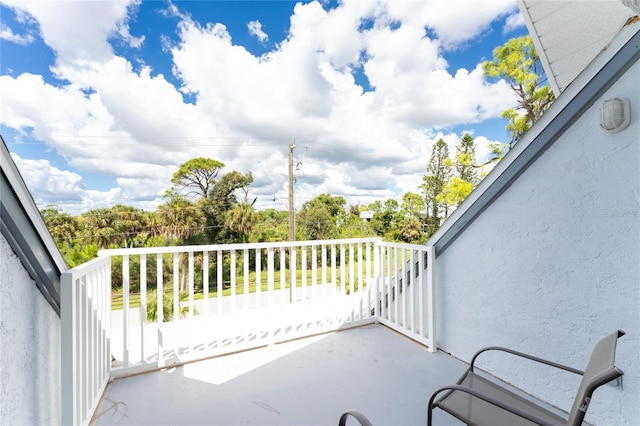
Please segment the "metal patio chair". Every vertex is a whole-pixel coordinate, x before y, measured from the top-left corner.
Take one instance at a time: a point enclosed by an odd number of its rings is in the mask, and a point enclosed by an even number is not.
[[[534,425],[543,425],[547,426],[566,425],[574,426],[581,425],[589,405],[593,392],[598,387],[622,376],[623,372],[614,365],[617,339],[625,334],[621,329],[602,339],[595,345],[585,371],[580,370],[503,347],[488,347],[480,350],[473,356],[470,366],[456,384],[443,387],[435,391],[429,399],[427,425],[432,426],[434,408],[439,408],[469,425],[505,426]],[[583,376],[571,409],[567,418],[558,415],[531,400],[527,399],[498,383],[487,379],[477,374],[474,370],[475,361],[479,355],[488,351],[501,351]],[[338,426],[345,426],[349,417],[353,417],[363,426],[373,425],[365,415],[355,410],[347,410],[340,417]],[[441,397],[436,399],[442,393]]]
[[[433,408],[439,408],[469,425],[490,425],[494,426],[505,425],[565,425],[576,426],[582,424],[593,393],[596,388],[622,376],[623,372],[614,365],[617,339],[625,334],[621,329],[602,339],[595,345],[585,371],[580,370],[509,349],[500,347],[489,347],[482,349],[475,354],[468,369],[456,384],[438,389],[430,398],[428,406],[428,426],[432,425]],[[567,418],[558,415],[535,403],[515,393],[496,382],[488,380],[474,372],[474,364],[479,354],[493,350],[502,351],[583,376],[571,409]],[[440,393],[444,393],[440,398],[436,399]]]

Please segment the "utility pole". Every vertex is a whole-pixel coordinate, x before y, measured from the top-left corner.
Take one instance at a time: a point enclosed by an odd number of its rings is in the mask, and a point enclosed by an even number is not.
[[[289,209],[289,241],[295,241],[295,219],[294,184],[294,170],[293,151],[295,147],[295,138],[294,137],[289,145],[289,153],[288,157],[289,163],[289,192],[288,190],[289,199],[288,203]],[[289,295],[289,303],[293,303],[294,299],[294,289],[296,285],[295,247],[292,245],[289,249],[290,276]]]
[[[295,147],[295,138],[292,138],[292,141],[289,145],[289,154],[288,158],[289,162],[289,188],[288,192],[289,218],[289,241],[295,241],[295,214],[294,181],[295,180],[294,173],[294,168],[293,151]]]

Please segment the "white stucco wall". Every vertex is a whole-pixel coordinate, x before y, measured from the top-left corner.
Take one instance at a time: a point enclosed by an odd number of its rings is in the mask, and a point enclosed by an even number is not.
[[[0,424],[29,425],[54,425],[60,423],[60,319],[43,297],[4,237],[0,234]]]
[[[625,97],[631,101],[632,119],[631,126],[618,134],[607,134],[599,128],[599,100],[495,202],[436,260],[437,340],[440,348],[468,362],[474,351],[489,344],[507,346],[584,369],[594,342],[620,328],[628,334],[618,341],[617,366],[624,371],[623,388],[610,384],[596,391],[586,419],[598,425],[640,425],[640,81],[640,63],[636,63],[602,98]],[[571,406],[578,382],[571,373],[561,373],[529,363],[506,362],[499,355],[479,364],[525,389],[532,391],[566,410]]]

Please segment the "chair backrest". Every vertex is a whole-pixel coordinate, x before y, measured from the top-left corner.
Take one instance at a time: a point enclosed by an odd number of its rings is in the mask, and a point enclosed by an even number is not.
[[[623,375],[622,371],[615,367],[615,355],[617,339],[625,334],[621,329],[602,339],[595,345],[582,379],[575,399],[571,410],[569,414],[568,425],[575,426],[581,425],[583,421],[593,393],[596,388],[611,381]]]

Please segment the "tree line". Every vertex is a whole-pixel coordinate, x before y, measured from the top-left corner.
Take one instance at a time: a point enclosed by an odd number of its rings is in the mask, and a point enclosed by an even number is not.
[[[52,205],[40,210],[45,222],[69,266],[73,267],[96,256],[99,249],[186,245],[288,241],[288,212],[274,209],[256,210],[250,196],[252,174],[233,171],[223,174],[224,163],[208,158],[195,158],[184,163],[173,175],[171,188],[164,195],[164,201],[153,212],[121,204],[106,208],[93,209],[74,217]],[[475,159],[475,143],[469,134],[461,139],[454,159],[449,158],[447,144],[441,139],[436,143],[423,179],[422,193],[406,192],[399,201],[394,199],[379,200],[367,205],[348,205],[344,197],[327,194],[322,194],[304,203],[296,215],[296,240],[317,240],[382,236],[386,240],[413,243],[424,242],[448,215],[471,191],[478,180],[473,166]],[[370,218],[364,219],[360,214],[368,211]]]

